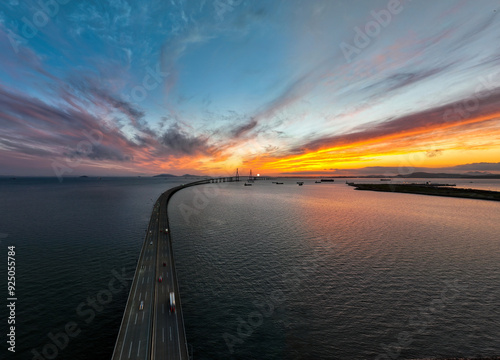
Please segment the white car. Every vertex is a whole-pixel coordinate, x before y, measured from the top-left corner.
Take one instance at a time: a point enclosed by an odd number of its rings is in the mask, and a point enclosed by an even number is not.
[[[170,292],[169,297],[170,312],[175,312],[175,297],[174,292]]]
[[[139,306],[139,310],[143,310],[144,304],[144,303],[145,302],[141,301]]]

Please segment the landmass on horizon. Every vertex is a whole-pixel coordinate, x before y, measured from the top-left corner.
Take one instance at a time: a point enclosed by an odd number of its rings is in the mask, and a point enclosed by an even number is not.
[[[315,175],[309,174],[302,174],[299,172],[295,174],[281,174],[274,176],[268,176],[262,173],[262,177],[266,176],[274,178],[337,178],[341,179],[352,178],[375,178],[385,178],[389,179],[408,178],[430,179],[435,178],[462,179],[500,179],[500,174],[496,174],[485,172],[453,173],[414,172],[408,174],[400,175],[375,174],[371,175],[358,175],[354,174],[350,175],[320,174]],[[235,175],[202,175],[188,174],[178,175],[167,173],[161,173],[163,174],[151,175],[124,175],[120,176],[114,175],[111,176],[107,175],[68,175],[64,178],[79,178],[112,177],[142,177],[146,178],[150,177],[157,178],[199,178],[222,177],[229,177]],[[55,177],[53,176],[36,176],[8,175],[0,175],[0,178],[11,178],[11,179],[27,177]],[[248,176],[240,174],[240,180],[245,178]]]

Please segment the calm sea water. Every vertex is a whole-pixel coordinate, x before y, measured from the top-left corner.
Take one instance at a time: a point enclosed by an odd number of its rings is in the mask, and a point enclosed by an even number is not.
[[[284,186],[259,181],[249,188],[237,183],[204,185],[184,190],[174,195],[169,207],[172,234],[188,341],[195,359],[374,359],[500,355],[500,203],[476,200],[356,191],[339,180],[332,184],[316,184],[310,179],[301,188],[292,180],[284,180]],[[68,324],[76,325],[80,333],[69,339],[62,350],[58,350],[57,359],[110,359],[128,293],[129,280],[123,280],[123,289],[107,298],[110,280],[117,277],[129,279],[133,274],[153,203],[163,191],[181,183],[151,178],[66,179],[62,184],[53,179],[0,179],[0,248],[5,262],[7,245],[16,245],[17,275],[17,354],[10,357],[4,340],[2,353],[13,359],[33,359],[33,351],[50,350],[54,340]],[[500,181],[476,180],[471,184],[462,180],[463,186],[500,190]],[[99,297],[106,305],[91,305]],[[0,330],[3,334],[7,324],[2,320]]]
[[[30,359],[34,357],[32,350],[42,353],[44,348],[50,356],[59,359],[103,360],[111,357],[126,302],[131,281],[115,282],[111,285],[122,290],[107,298],[109,283],[115,277],[115,273],[130,279],[133,275],[154,202],[163,191],[178,184],[185,179],[174,182],[156,178],[80,178],[66,179],[60,184],[56,178],[35,179],[23,178],[12,180],[2,178],[0,182],[0,247],[2,263],[7,264],[7,245],[16,245],[16,293],[18,300],[16,304],[16,355],[11,355],[7,350],[6,336],[2,334],[1,359]],[[6,335],[6,308],[4,304],[6,296],[6,271],[3,269],[1,318],[0,333]],[[65,330],[66,325],[75,323],[80,333],[75,337],[70,337],[65,345],[64,338],[56,336]],[[54,341],[50,339],[50,334],[61,342],[63,350],[58,349],[56,354],[52,352]],[[105,306],[98,304],[98,295]]]
[[[292,180],[284,180],[284,186],[259,181],[249,188],[233,182],[220,189],[214,184],[188,189],[175,195],[170,204],[171,227],[188,339],[196,359],[373,359],[500,355],[500,203],[494,202],[404,194],[355,191],[340,180],[333,184],[317,184],[308,179],[301,188]],[[499,182],[479,181],[482,188],[499,189]]]

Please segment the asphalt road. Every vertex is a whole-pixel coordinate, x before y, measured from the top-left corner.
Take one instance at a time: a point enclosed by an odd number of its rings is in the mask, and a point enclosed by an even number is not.
[[[168,228],[167,203],[169,196],[180,188],[173,188],[162,194],[155,204],[139,259],[114,351],[112,360],[147,359],[188,359],[185,335],[172,250]],[[170,312],[169,293],[174,291],[176,308],[175,312]],[[143,309],[139,308],[143,301]],[[162,281],[158,281],[161,275]]]

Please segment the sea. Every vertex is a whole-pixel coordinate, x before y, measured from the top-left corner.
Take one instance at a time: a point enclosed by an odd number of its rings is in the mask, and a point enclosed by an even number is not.
[[[405,359],[500,356],[500,202],[421,195],[359,191],[347,185],[345,181],[368,182],[379,179],[337,179],[332,183],[315,183],[314,179],[285,179],[281,186],[270,180],[257,180],[249,187],[240,182],[199,185],[176,192],[169,204],[169,219],[189,351],[194,359]],[[3,266],[0,359],[40,359],[107,360],[111,358],[131,282],[154,202],[167,189],[193,180],[181,178],[87,178],[0,178],[0,256]],[[16,277],[15,292],[15,353],[8,351],[7,260],[9,246],[15,246]],[[500,180],[438,179],[462,187],[500,191]]]

